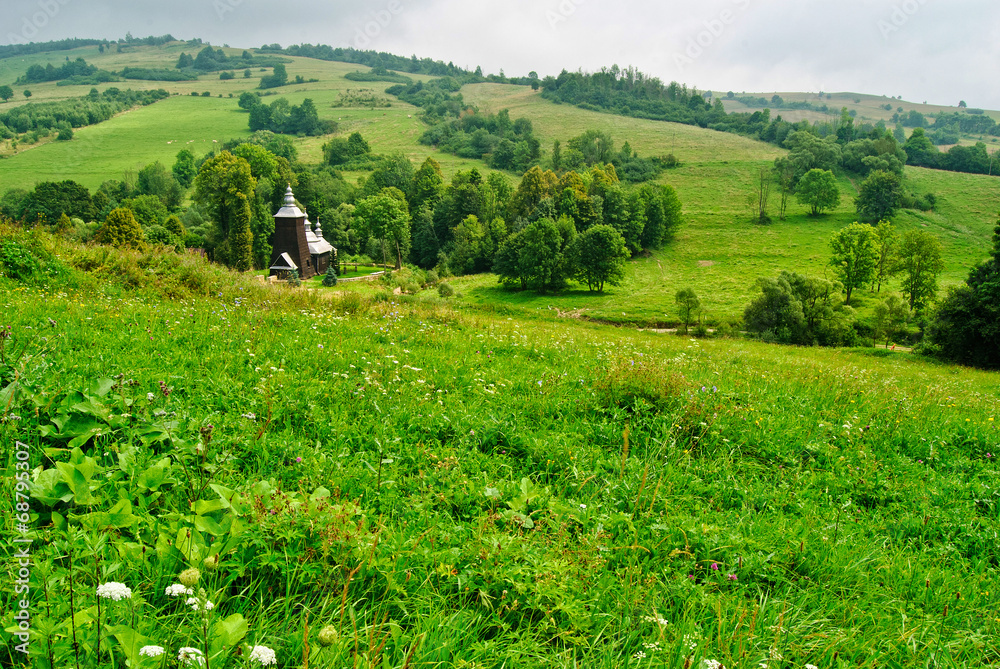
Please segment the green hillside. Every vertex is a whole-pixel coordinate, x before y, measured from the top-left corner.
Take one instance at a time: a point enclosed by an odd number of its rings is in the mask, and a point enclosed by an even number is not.
[[[617,116],[548,101],[526,86],[479,82],[461,90],[480,111],[530,118],[544,153],[587,130],[605,131],[646,157],[674,154],[681,163],[656,177],[677,190],[685,220],[667,245],[629,261],[624,283],[597,295],[577,286],[545,295],[501,289],[494,274],[450,277],[408,268],[375,280],[270,284],[177,247],[121,248],[73,241],[77,230],[0,221],[0,488],[10,585],[0,589],[0,624],[10,641],[0,648],[0,666],[38,669],[179,667],[309,669],[779,669],[967,669],[1000,666],[1000,375],[938,362],[906,348],[781,346],[722,331],[699,339],[656,331],[677,322],[674,293],[694,287],[712,324],[740,317],[758,279],[786,270],[831,277],[829,238],[854,219],[855,181],[841,177],[841,206],[818,218],[793,200],[786,221],[752,225],[747,200],[754,174],[787,152],[772,145],[697,127]],[[201,156],[229,139],[250,134],[237,97],[258,83],[239,72],[233,81],[206,74],[194,83],[122,82],[97,87],[165,88],[176,95],[74,132],[72,140],[2,147],[0,192],[45,180],[74,179],[91,189],[157,160],[169,166],[183,147]],[[426,126],[416,108],[383,94],[384,85],[349,81],[356,65],[295,58],[287,74],[319,80],[276,89],[294,105],[309,97],[343,137],[360,131],[377,155],[400,151],[416,165],[433,155],[447,177],[485,163],[441,153],[417,141]],[[1000,201],[996,178],[907,167],[906,190],[937,196],[934,212],[901,212],[896,227],[931,231],[945,247],[944,285],[958,283],[988,251]],[[189,44],[99,54],[96,47],[0,62],[0,85],[35,65],[81,56],[103,68],[170,67]],[[91,87],[32,85],[34,101],[86,95]],[[318,163],[329,136],[294,138],[301,162]],[[333,106],[357,90],[389,100],[389,107]],[[861,319],[869,318],[879,298],[862,289],[854,297]],[[303,170],[299,197],[311,178],[336,178]]]
[[[555,140],[565,141],[591,128],[609,132],[617,145],[627,141],[643,157],[673,153],[682,163],[659,178],[676,189],[684,208],[685,222],[674,241],[662,250],[632,262],[626,283],[601,296],[574,289],[558,296],[510,295],[487,276],[463,279],[463,299],[476,303],[513,303],[544,310],[555,300],[562,309],[583,309],[589,317],[645,323],[673,319],[671,296],[680,287],[693,287],[702,298],[708,315],[715,320],[740,316],[758,277],[774,276],[782,269],[827,276],[828,240],[834,231],[855,220],[853,200],[858,185],[841,178],[841,207],[818,219],[807,216],[807,208],[792,201],[787,219],[766,227],[751,225],[745,200],[754,172],[786,152],[773,146],[738,136],[684,125],[622,117],[551,103],[525,85],[471,84],[462,89],[463,98],[484,113],[510,109],[512,118],[529,117],[546,152]],[[246,113],[235,106],[240,93],[255,89],[260,71],[250,79],[219,80],[217,73],[203,75],[198,82],[121,82],[97,87],[163,88],[178,95],[99,125],[78,129],[72,142],[43,141],[0,160],[0,188],[31,187],[36,181],[72,178],[93,189],[103,181],[157,160],[169,165],[180,148],[191,148],[199,156],[224,140],[248,134]],[[402,152],[416,165],[430,155],[440,162],[446,178],[474,166],[488,172],[483,163],[438,152],[417,142],[425,128],[418,109],[382,92],[386,84],[352,82],[343,75],[365,68],[350,64],[292,57],[287,73],[319,81],[285,86],[274,91],[294,105],[313,98],[323,118],[338,121],[340,137],[359,130],[379,153]],[[1000,190],[992,178],[907,167],[907,188],[919,194],[934,193],[939,203],[934,213],[902,212],[895,221],[901,232],[916,227],[931,231],[944,242],[946,269],[940,282],[945,286],[962,281],[971,266],[986,255],[995,214],[1000,207]],[[98,53],[96,47],[4,61],[0,81],[17,76],[33,64],[80,56],[106,70],[127,66],[171,67],[182,51],[193,52],[196,48],[179,43],[160,47],[131,47],[128,53]],[[85,94],[89,86],[33,85],[33,101]],[[360,92],[389,102],[389,107],[333,107],[347,91]],[[324,137],[294,139],[302,162],[321,162]],[[831,102],[839,104],[849,94],[836,94]],[[189,93],[208,91],[212,97],[192,97]],[[241,49],[226,49],[232,55],[240,55]],[[868,298],[860,294],[862,311]]]
[[[989,666],[999,660],[997,604],[997,375],[940,366],[903,352],[796,348],[726,340],[699,342],[583,323],[464,312],[448,301],[387,297],[325,301],[316,293],[269,288],[191,256],[111,252],[1,227],[7,261],[16,245],[22,274],[0,280],[8,356],[0,364],[0,438],[23,443],[35,484],[26,532],[49,593],[33,616],[32,668],[73,667],[73,634],[80,642],[81,666],[98,666],[96,646],[119,666],[142,645],[209,647],[213,666],[236,667],[240,642],[275,649],[281,668],[373,662],[378,666],[630,666],[681,667],[712,659],[734,668],[783,659],[790,666]],[[191,566],[202,569],[197,599],[215,604],[204,620],[162,593]],[[96,584],[109,579],[131,588],[129,602],[105,601],[98,627]],[[0,623],[9,629],[16,608],[7,589]],[[5,472],[16,468],[13,447],[2,455]],[[14,477],[3,477],[5,498],[14,500]],[[74,549],[73,571],[61,556]],[[16,663],[8,644],[0,657]]]

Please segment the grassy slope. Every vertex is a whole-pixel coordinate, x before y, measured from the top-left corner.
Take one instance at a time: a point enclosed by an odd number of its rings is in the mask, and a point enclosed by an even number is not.
[[[712,657],[730,667],[755,667],[778,654],[791,666],[987,667],[1000,659],[997,577],[997,375],[931,364],[909,354],[791,348],[725,340],[697,342],[575,322],[455,313],[445,305],[366,300],[354,316],[300,293],[271,292],[188,258],[182,261],[188,284],[209,273],[201,290],[164,300],[181,273],[164,261],[59,244],[40,238],[67,263],[92,268],[89,277],[63,271],[34,288],[0,279],[0,304],[26,357],[15,365],[21,384],[38,394],[39,414],[20,399],[10,408],[25,418],[0,423],[0,437],[30,442],[33,468],[66,461],[65,437],[38,435],[58,411],[54,397],[121,373],[134,381],[102,400],[119,418],[88,452],[97,460],[93,503],[58,506],[75,525],[77,513],[106,510],[124,493],[138,522],[110,533],[101,566],[135,590],[138,629],[152,644],[190,646],[199,633],[161,594],[186,565],[179,538],[189,525],[184,443],[197,442],[199,426],[215,425],[209,456],[215,482],[255,499],[231,502],[244,514],[244,534],[220,532],[221,569],[205,578],[218,614],[246,616],[253,641],[277,649],[282,667],[296,667],[309,624],[313,666],[350,666],[355,649],[370,653],[389,624],[384,666],[471,666],[620,667],[642,650],[650,666],[680,668]],[[38,623],[68,618],[68,581],[54,528],[32,553],[51,579],[49,601],[35,613]],[[146,467],[170,455],[155,506],[135,492]],[[304,499],[322,486],[351,513],[308,511]],[[336,625],[344,642],[320,650],[314,635],[325,624]],[[72,666],[68,632],[55,635],[56,666]],[[209,551],[200,541],[220,526],[201,521],[191,564]],[[161,433],[151,427],[169,419],[171,446],[142,442]],[[35,499],[33,524],[46,525],[51,506]],[[82,616],[80,630],[87,659],[95,627]],[[77,606],[93,606],[78,573]],[[37,638],[33,665],[43,669],[45,643]],[[79,545],[78,568],[94,568],[88,551]],[[530,528],[516,520],[516,509],[532,513]],[[0,624],[10,626],[13,606],[4,606]],[[11,477],[3,477],[4,498],[13,499]],[[0,463],[12,469],[13,454],[5,450]],[[207,515],[229,527],[225,511]],[[17,242],[38,245],[25,233]]]
[[[808,215],[808,208],[792,200],[787,220],[765,227],[750,224],[745,203],[754,171],[785,152],[775,147],[729,134],[708,131],[690,126],[619,117],[550,103],[524,87],[484,84],[463,88],[466,99],[487,110],[511,109],[512,117],[525,116],[532,119],[537,133],[548,147],[556,138],[564,141],[590,127],[610,132],[617,144],[627,140],[643,155],[676,154],[683,166],[665,173],[660,180],[675,187],[684,206],[685,223],[672,244],[650,257],[634,260],[626,283],[602,296],[574,290],[560,296],[512,295],[498,288],[490,277],[477,277],[459,281],[467,300],[490,303],[508,300],[529,308],[545,309],[554,303],[563,309],[587,309],[588,316],[640,322],[675,318],[672,296],[679,288],[691,286],[703,299],[707,312],[713,317],[734,317],[741,313],[757,277],[772,276],[785,269],[816,275],[830,274],[828,241],[835,231],[855,220],[853,200],[857,184],[841,178],[841,205],[835,210],[817,219]],[[895,221],[901,231],[920,226],[936,234],[944,244],[947,269],[941,280],[943,286],[964,280],[970,266],[986,257],[996,212],[1000,207],[1000,183],[989,177],[907,168],[907,187],[918,193],[933,192],[941,199],[936,213],[902,212]],[[862,292],[859,305],[872,298]]]
[[[485,113],[509,108],[513,117],[530,117],[546,151],[556,139],[564,141],[592,127],[610,132],[618,145],[627,140],[643,156],[675,153],[683,165],[660,178],[677,189],[687,219],[673,243],[650,257],[633,260],[626,283],[599,296],[574,289],[558,296],[513,295],[499,289],[490,275],[458,280],[463,299],[476,303],[514,303],[530,309],[544,309],[554,304],[563,309],[585,309],[588,316],[644,323],[674,318],[672,294],[682,287],[692,286],[701,297],[710,318],[737,317],[749,299],[755,279],[788,269],[811,274],[829,274],[827,242],[833,232],[854,220],[855,183],[841,179],[841,207],[817,220],[806,215],[806,208],[792,201],[788,219],[765,228],[748,224],[745,202],[753,172],[784,152],[776,147],[737,136],[681,125],[619,117],[550,103],[526,87],[497,84],[466,85],[462,94]],[[0,162],[0,187],[29,186],[41,179],[76,178],[89,187],[158,159],[168,166],[183,145],[204,153],[212,142],[246,133],[246,114],[237,109],[235,97],[256,85],[258,73],[250,80],[238,79],[220,82],[217,75],[206,75],[196,83],[129,82],[118,86],[165,88],[181,95],[94,127],[79,130],[71,143],[54,142],[29,149]],[[296,105],[308,96],[316,102],[322,117],[338,120],[341,134],[360,131],[379,152],[401,151],[417,164],[429,155],[441,163],[446,176],[483,163],[436,152],[416,142],[425,127],[412,106],[393,100],[391,108],[333,108],[343,91],[365,89],[380,95],[386,85],[353,83],[342,76],[358,66],[295,58],[288,74],[319,79],[318,83],[287,86],[276,92]],[[1000,209],[997,182],[987,177],[907,168],[908,187],[918,193],[935,192],[941,204],[934,213],[903,212],[896,221],[902,231],[918,225],[937,234],[946,245],[944,286],[963,280],[970,266],[985,257],[996,211]],[[141,48],[130,54],[98,54],[95,47],[69,52],[71,59],[79,54],[105,69],[118,69],[128,64],[170,66],[186,45],[179,44],[156,48]],[[324,138],[297,138],[301,160],[318,163]],[[47,84],[34,88],[36,97],[83,94],[88,87],[58,87]],[[193,98],[187,93],[205,90],[224,98]],[[853,94],[836,94],[830,103],[852,103]],[[863,293],[857,297],[862,308],[871,297]],[[880,97],[863,97],[872,108]],[[25,58],[20,72],[34,62]]]

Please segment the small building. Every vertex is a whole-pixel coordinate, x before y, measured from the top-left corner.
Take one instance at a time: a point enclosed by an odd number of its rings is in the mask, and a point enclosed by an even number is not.
[[[287,279],[291,271],[298,270],[298,266],[294,263],[288,253],[281,253],[269,268],[271,276],[275,276],[278,280],[283,280]]]
[[[318,274],[324,273],[336,257],[336,249],[323,238],[321,227],[314,232],[306,214],[296,204],[292,189],[289,184],[286,192],[284,204],[274,216],[275,228],[271,241],[272,251],[270,274],[284,279],[293,268],[297,270],[301,279],[307,279]]]

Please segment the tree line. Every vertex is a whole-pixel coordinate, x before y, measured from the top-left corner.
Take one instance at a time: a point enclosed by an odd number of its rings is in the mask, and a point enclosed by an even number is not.
[[[58,102],[32,103],[25,104],[0,114],[0,139],[10,139],[34,133],[39,134],[63,128],[72,129],[100,123],[127,109],[137,106],[146,106],[169,97],[169,93],[162,89],[147,91],[122,90],[112,87],[100,92],[93,88],[88,95]]]
[[[417,170],[403,155],[373,156],[366,141],[357,133],[325,149],[346,162],[365,158],[375,170],[358,186],[347,183],[331,165],[308,166],[299,162],[289,138],[264,131],[231,142],[199,160],[183,149],[170,169],[156,162],[120,179],[106,181],[92,194],[74,181],[40,183],[33,190],[11,189],[0,200],[0,212],[28,223],[56,224],[66,216],[81,237],[92,236],[111,220],[116,230],[132,230],[113,238],[205,248],[212,259],[236,267],[266,267],[271,255],[272,218],[289,183],[314,222],[321,220],[325,237],[345,255],[360,255],[436,269],[443,274],[497,271],[506,284],[543,291],[557,289],[575,277],[597,291],[621,279],[624,259],[665,243],[681,221],[680,204],[672,187],[647,184],[632,188],[620,182],[613,164],[592,165],[588,170],[558,173],[533,166],[516,185],[498,171],[484,177],[477,169],[459,173],[447,183],[437,163],[429,157]],[[181,206],[189,191],[193,205]]]
[[[951,170],[990,173],[989,162],[995,162],[996,154],[982,167],[985,145],[975,148],[976,160],[969,161],[965,147],[955,147],[942,157],[955,152],[955,156],[937,160],[911,156],[903,126],[916,127],[927,123],[919,111],[893,117],[897,127],[890,131],[884,122],[856,124],[845,108],[839,121],[787,122],[779,115],[772,119],[770,109],[751,112],[726,112],[720,97],[708,102],[704,93],[675,82],[666,84],[631,67],[623,69],[613,66],[591,74],[564,71],[557,77],[547,77],[541,81],[543,97],[561,103],[628,116],[681,123],[743,135],[781,146],[792,133],[808,133],[820,139],[832,138],[840,144],[892,135],[904,151],[896,156],[905,164]],[[1000,135],[1000,126],[986,116],[973,113],[977,110],[967,110],[964,114],[942,114],[934,121],[937,128],[955,128],[963,132]],[[924,133],[915,133],[920,144]],[[787,105],[780,99],[779,108]]]

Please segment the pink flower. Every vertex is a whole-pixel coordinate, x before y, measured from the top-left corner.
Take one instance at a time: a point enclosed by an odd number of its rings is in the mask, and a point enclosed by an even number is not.
[[[297,463],[301,463],[302,461],[302,457],[296,457],[295,462]]]
[[[720,568],[718,564],[717,563],[713,563],[710,568],[714,571],[718,571]]]
[[[729,581],[730,580],[733,581],[737,581],[738,579],[736,574],[729,573],[727,577]]]

